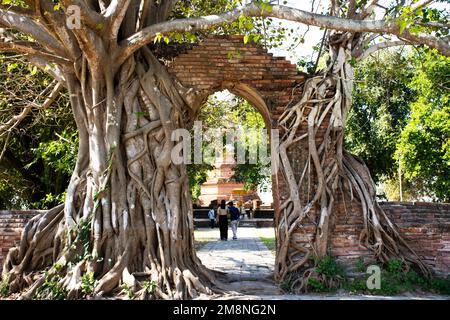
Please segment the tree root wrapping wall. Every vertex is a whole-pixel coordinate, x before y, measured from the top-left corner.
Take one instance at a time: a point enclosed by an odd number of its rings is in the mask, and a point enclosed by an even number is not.
[[[404,236],[413,249],[422,257],[426,264],[430,266],[437,275],[445,276],[450,273],[450,204],[393,202],[386,202],[381,205],[390,218],[398,227],[402,236]],[[362,226],[362,216],[353,211],[347,217],[344,212],[338,214],[334,234],[331,240],[331,253],[349,269],[353,268],[357,259],[361,257],[368,261],[373,261],[373,256],[370,251],[360,246],[358,241]],[[0,211],[0,262],[1,266],[9,249],[18,244],[21,232],[27,221],[42,211]],[[303,234],[297,233],[294,238],[299,242],[307,241]],[[315,234],[311,233],[307,235],[311,237]],[[305,225],[306,231],[309,226]]]

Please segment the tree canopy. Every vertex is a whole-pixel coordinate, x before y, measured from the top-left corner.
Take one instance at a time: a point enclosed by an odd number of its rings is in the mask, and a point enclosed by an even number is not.
[[[347,127],[346,144],[348,149],[364,159],[371,171],[375,180],[384,186],[385,197],[391,200],[399,200],[399,159],[402,178],[403,200],[431,199],[448,202],[448,141],[450,137],[447,126],[449,116],[448,103],[448,91],[445,85],[448,81],[449,68],[448,59],[434,51],[393,50],[379,53],[360,64],[356,69],[356,81],[354,93],[353,108],[350,114]]]

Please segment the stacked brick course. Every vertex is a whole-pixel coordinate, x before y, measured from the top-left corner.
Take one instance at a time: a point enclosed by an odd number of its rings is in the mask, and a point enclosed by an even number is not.
[[[387,202],[382,205],[385,210],[394,223],[399,227],[400,232],[408,242],[408,243],[424,260],[429,265],[439,274],[446,275],[450,275],[450,204],[442,204],[418,202],[416,203],[391,203]]]
[[[0,271],[2,267],[4,259],[5,259],[9,249],[19,244],[21,233],[25,225],[31,218],[40,213],[45,211],[0,211]]]
[[[385,202],[380,204],[389,218],[398,227],[400,234],[404,237],[408,244],[423,260],[427,264],[439,275],[446,276],[450,273],[450,204],[444,204],[417,202],[418,203],[396,202]],[[331,254],[336,257],[350,267],[354,267],[355,263],[358,258],[362,258],[366,261],[373,261],[371,252],[359,245],[359,236],[362,229],[363,223],[361,214],[355,210],[347,213],[346,215],[344,210],[336,210],[336,223],[331,242]]]
[[[402,236],[406,239],[408,243],[438,275],[447,276],[450,272],[450,204],[384,202],[382,206],[388,216],[397,225]],[[352,270],[356,261],[360,257],[367,261],[372,261],[372,256],[370,252],[359,245],[359,235],[362,229],[362,223],[361,215],[350,212],[346,215],[342,209],[337,214],[337,221],[331,241],[331,254],[336,257]],[[43,211],[0,211],[0,260],[1,266],[9,249],[19,243],[20,234],[28,220]],[[305,242],[305,239],[313,237],[314,231],[314,226],[305,224],[302,232],[297,232],[294,236],[298,242]]]
[[[240,95],[239,89],[235,88],[237,84],[249,86],[263,98],[270,112],[270,120],[276,121],[288,104],[293,102],[293,98],[298,96],[299,85],[305,81],[307,75],[297,71],[296,66],[283,57],[275,57],[261,46],[253,44],[244,44],[242,36],[215,36],[204,40],[190,50],[175,57],[170,66],[170,72],[186,87],[193,88],[198,91],[203,91],[205,97],[222,90],[227,89]],[[255,105],[258,110],[260,106]]]

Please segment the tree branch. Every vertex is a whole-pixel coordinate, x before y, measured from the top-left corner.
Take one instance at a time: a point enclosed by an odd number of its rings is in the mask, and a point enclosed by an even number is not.
[[[357,60],[362,60],[366,58],[370,55],[379,50],[391,47],[405,45],[409,45],[403,41],[399,40],[397,41],[387,41],[383,42],[373,45],[364,51],[362,53],[358,58],[357,56]]]
[[[35,15],[34,14],[34,11],[31,9],[21,7],[12,5],[7,5],[0,3],[0,9],[22,15],[31,16]]]
[[[375,7],[376,6],[377,6],[379,0],[371,0],[371,1],[356,17],[357,19],[361,19],[362,20],[366,18],[371,15]]]
[[[109,39],[116,39],[122,22],[125,16],[131,1],[132,0],[112,0],[106,11],[104,15],[105,19],[108,21],[109,28],[107,28],[109,31]]]
[[[62,2],[66,8],[71,5],[77,5],[80,9],[81,20],[88,26],[94,30],[100,30],[100,26],[104,27],[105,21],[104,17],[89,6],[87,2],[83,0],[63,0]]]
[[[179,19],[165,22],[150,26],[131,36],[120,43],[121,49],[116,56],[116,61],[120,64],[141,47],[151,42],[158,33],[166,34],[174,31],[182,32],[187,31],[191,32],[201,30],[209,29],[219,25],[237,20],[242,15],[254,17],[272,17],[324,28],[342,31],[357,32],[388,33],[399,36],[417,44],[425,44],[431,47],[436,48],[444,55],[450,56],[450,45],[448,42],[426,34],[414,35],[405,30],[401,34],[399,27],[394,24],[389,24],[383,20],[363,20],[347,19],[313,13],[284,6],[273,6],[271,12],[266,11],[262,12],[261,8],[253,3],[240,9],[220,14],[194,18]]]
[[[0,51],[13,52],[26,55],[39,56],[51,62],[57,63],[63,65],[69,65],[70,61],[62,57],[58,56],[46,51],[45,48],[41,47],[38,43],[26,41],[19,40],[9,35],[0,27]]]
[[[356,0],[350,0],[349,2],[349,6],[347,16],[349,18],[353,18],[355,14],[356,10]]]
[[[0,25],[19,31],[23,33],[31,36],[38,42],[43,46],[63,57],[65,57],[65,50],[57,40],[53,37],[42,27],[37,23],[28,17],[12,12],[0,9]]]
[[[40,95],[31,103],[26,106],[19,114],[12,117],[9,121],[4,124],[0,125],[0,136],[2,136],[5,132],[9,132],[15,128],[22,121],[23,121],[33,108],[37,108],[44,109],[49,107],[56,99],[63,85],[55,80],[47,88],[47,89],[53,86],[53,88],[50,94],[45,100],[41,106],[36,103]]]
[[[63,72],[61,68],[57,65],[55,65],[51,66],[51,65],[48,60],[47,60],[40,56],[28,56],[27,59],[31,64],[37,67],[43,71],[49,74],[55,79],[65,86],[66,84],[66,80]]]
[[[415,20],[414,24],[426,27],[438,28],[445,29],[450,29],[450,24],[447,24],[436,22],[431,21],[426,23],[420,22],[416,22]]]
[[[434,2],[434,0],[421,0],[423,1],[418,1],[418,2],[412,5],[411,6],[411,10],[410,14],[411,14],[424,7]]]

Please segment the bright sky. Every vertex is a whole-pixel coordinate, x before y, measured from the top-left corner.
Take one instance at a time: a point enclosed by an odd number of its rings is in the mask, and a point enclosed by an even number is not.
[[[294,40],[291,38],[286,39],[285,44],[280,48],[268,50],[278,56],[283,56],[295,63],[299,60],[300,57],[308,57],[308,61],[313,53],[312,47],[320,42],[323,36],[324,31],[317,27],[309,27],[309,31],[305,34],[305,42],[297,47],[294,52],[289,52],[288,49]],[[311,12],[312,0],[287,0],[287,6]],[[293,22],[274,19],[277,23],[281,21],[283,26],[287,28],[297,30],[298,34],[304,34],[308,28],[303,24]],[[314,6],[314,12],[319,13],[326,11],[330,2],[329,0],[316,0]],[[430,6],[441,10],[446,9],[450,11],[450,4],[448,4],[442,3],[435,3]],[[381,19],[384,13],[384,10],[380,8],[375,8],[376,19]],[[392,0],[382,0],[378,2],[382,6],[387,7]]]
[[[283,56],[295,63],[299,60],[300,57],[310,57],[313,52],[312,47],[321,41],[324,31],[317,27],[309,27],[309,31],[305,34],[305,33],[308,28],[306,25],[294,22],[274,19],[277,22],[281,22],[283,26],[289,29],[294,29],[295,32],[300,35],[306,34],[305,35],[305,41],[303,44],[299,44],[294,53],[287,50],[293,44],[293,39],[291,38],[286,39],[285,43],[282,47],[269,50],[277,56]],[[286,5],[293,8],[301,9],[307,11],[311,11],[311,0],[288,0]],[[323,3],[328,3],[328,0],[318,0],[314,10],[319,6],[323,7]]]

